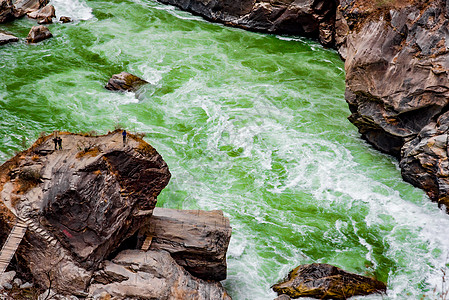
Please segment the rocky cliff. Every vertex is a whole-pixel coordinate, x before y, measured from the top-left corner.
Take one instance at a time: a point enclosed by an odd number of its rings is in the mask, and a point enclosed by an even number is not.
[[[345,61],[346,79],[346,92],[345,97],[351,112],[349,119],[359,130],[363,137],[375,147],[400,159],[404,179],[426,190],[431,199],[443,204],[449,204],[448,193],[446,157],[433,153],[431,157],[416,145],[424,143],[423,137],[431,134],[427,128],[424,133],[422,129],[437,122],[441,129],[445,127],[446,118],[442,117],[448,109],[449,97],[449,2],[445,0],[426,1],[404,0],[373,1],[369,0],[290,0],[280,1],[186,0],[159,0],[203,16],[207,19],[252,30],[281,34],[296,34],[318,39],[324,45],[334,47]],[[444,140],[447,132],[440,130],[438,134],[437,140]]]
[[[177,216],[186,222],[165,221],[153,217],[157,196],[168,183],[171,176],[167,165],[155,149],[137,136],[128,134],[125,140],[120,130],[103,136],[95,136],[65,133],[59,133],[60,144],[54,135],[42,137],[29,149],[17,155],[0,167],[0,241],[3,245],[14,223],[18,221],[28,227],[24,238],[17,251],[19,263],[30,273],[39,287],[52,288],[56,293],[87,296],[89,292],[110,291],[112,296],[120,297],[129,293],[127,297],[149,298],[143,294],[138,295],[124,282],[133,277],[120,271],[108,271],[112,263],[120,265],[131,263],[129,255],[124,254],[108,263],[121,249],[136,249],[138,230],[146,228],[165,228],[165,235],[159,236],[158,231],[150,230],[155,242],[151,253],[135,250],[131,256],[147,256],[154,260],[167,262],[167,266],[157,266],[157,271],[147,271],[155,266],[142,266],[142,275],[167,285],[159,296],[153,293],[151,298],[168,299],[176,293],[202,294],[194,299],[208,299],[207,291],[224,297],[214,299],[227,299],[226,293],[218,283],[211,284],[194,277],[175,261],[188,261],[192,255],[192,250],[184,248],[182,253],[173,254],[162,245],[179,242],[171,238],[180,234],[185,223],[190,222],[191,236],[195,236],[195,230],[201,222],[203,230],[212,236],[222,236],[219,251],[201,252],[202,244],[212,249],[214,241],[202,241],[198,246],[193,238],[185,237],[192,249],[203,255],[189,266],[193,271],[197,268],[207,271],[194,275],[210,278],[217,276],[220,280],[226,277],[226,252],[231,233],[229,223],[222,213],[213,213],[214,226],[206,226],[206,220],[200,216],[178,212]],[[170,269],[172,275],[162,280],[164,268]],[[167,280],[179,280],[177,288],[172,288]],[[105,287],[112,282],[116,282],[112,291]],[[160,215],[167,215],[164,209],[158,209]],[[195,291],[194,285],[206,292]],[[190,287],[181,286],[190,281]],[[142,285],[151,282],[143,280]],[[94,283],[96,288],[89,288]]]

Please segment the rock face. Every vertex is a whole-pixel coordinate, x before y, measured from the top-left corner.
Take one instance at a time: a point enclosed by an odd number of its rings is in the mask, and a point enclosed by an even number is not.
[[[27,14],[29,18],[37,19],[41,19],[54,18],[56,17],[55,13],[55,9],[53,5],[46,5],[46,6],[38,10],[31,12]]]
[[[9,44],[7,43],[15,42],[19,41],[19,39],[13,35],[1,32],[0,33],[0,45]]]
[[[140,235],[144,237],[153,237],[151,243],[150,250],[165,250],[173,257],[180,266],[182,266],[193,275],[201,279],[219,281],[226,279],[226,254],[230,239],[232,230],[229,224],[229,220],[223,216],[221,211],[176,210],[170,209],[155,208],[149,225],[144,227],[140,231]]]
[[[336,267],[326,264],[310,264],[300,266],[296,268],[289,273],[287,281],[272,286],[273,290],[279,294],[277,295],[285,294],[292,298],[307,297],[313,297],[319,299],[346,299],[353,296],[360,295],[366,295],[374,293],[382,293],[386,292],[386,285],[374,279],[350,273]]]
[[[105,88],[109,90],[116,91],[123,91],[134,92],[138,90],[142,85],[148,84],[148,82],[132,74],[125,72],[121,72],[121,73],[113,75],[106,85]]]
[[[30,31],[27,37],[27,42],[30,43],[37,43],[44,40],[52,37],[52,35],[48,28],[42,25],[37,25],[39,26],[33,26]]]
[[[255,31],[262,31],[272,33],[302,35],[314,38],[319,38],[322,43],[326,45],[331,45],[333,41],[333,36],[335,19],[336,1],[316,0],[298,0],[270,1],[266,0],[256,1],[245,0],[241,1],[223,0],[195,0],[191,1],[183,0],[162,0],[161,2],[177,6],[183,9],[205,17],[210,20]]]
[[[211,283],[196,278],[192,276],[176,263],[169,253],[162,251],[149,251],[145,252],[137,250],[127,250],[120,253],[111,261],[104,262],[103,267],[100,271],[96,272],[92,284],[89,289],[89,295],[98,295],[105,291],[113,297],[120,299],[128,298],[139,299],[154,299],[165,300],[174,299],[221,300],[219,299],[227,300],[231,299],[224,290],[220,283]]]
[[[49,277],[59,278],[52,283],[55,289],[69,293],[75,293],[85,288],[93,271],[121,242],[132,235],[141,227],[148,222],[156,202],[156,197],[169,181],[170,173],[166,164],[156,150],[142,140],[129,135],[127,143],[123,145],[121,132],[115,132],[106,136],[95,137],[61,133],[63,150],[55,151],[52,136],[43,137],[30,149],[6,163],[0,168],[1,180],[1,196],[3,203],[21,218],[32,220],[31,232],[27,232],[26,239],[28,243],[18,251],[25,259],[35,279],[43,286],[48,286]]]
[[[3,23],[14,19],[14,14],[12,0],[0,0],[0,23]]]
[[[27,14],[40,9],[48,4],[49,0],[15,0],[14,3],[14,16],[17,18],[21,17]]]

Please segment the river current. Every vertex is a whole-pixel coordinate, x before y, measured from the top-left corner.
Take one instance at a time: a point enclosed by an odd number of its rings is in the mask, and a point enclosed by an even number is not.
[[[423,192],[402,181],[397,160],[376,151],[362,140],[356,129],[346,118],[350,113],[344,98],[344,66],[337,53],[307,39],[254,33],[210,23],[188,13],[150,0],[113,1],[52,0],[58,17],[64,15],[74,19],[74,23],[49,25],[53,38],[34,45],[27,45],[23,40],[35,21],[24,18],[0,27],[22,38],[21,42],[0,47],[0,163],[30,145],[41,133],[56,130],[105,133],[120,125],[133,132],[146,132],[145,139],[154,146],[167,162],[172,173],[171,182],[158,198],[158,206],[183,209],[221,209],[230,220],[233,232],[228,254],[228,279],[222,282],[234,300],[274,299],[276,295],[269,288],[297,265],[316,262],[332,264],[362,275],[373,276],[389,285],[387,296],[355,297],[359,299],[419,299],[424,295],[432,299],[439,299],[438,293],[444,290],[443,275],[448,262],[449,242],[446,236],[449,225],[449,217],[425,196]],[[128,71],[152,83],[136,96],[132,93],[114,93],[103,89],[110,76],[122,71]]]

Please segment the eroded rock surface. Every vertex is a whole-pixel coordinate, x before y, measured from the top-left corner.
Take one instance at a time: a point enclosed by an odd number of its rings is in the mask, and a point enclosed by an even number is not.
[[[336,2],[324,0],[298,0],[270,1],[266,0],[256,1],[242,0],[244,1],[216,0],[195,0],[191,1],[183,0],[161,0],[161,2],[177,6],[183,9],[200,15],[210,20],[255,31],[261,31],[280,34],[286,34],[301,35],[319,39],[324,45],[331,45],[333,42],[333,37],[335,18]]]
[[[366,295],[374,293],[386,293],[386,288],[385,284],[377,280],[351,273],[345,271],[332,265],[314,263],[316,264],[303,265],[296,268],[290,272],[286,281],[272,286],[273,290],[280,295],[285,294],[292,298],[307,297],[313,297],[319,299],[346,299],[353,296],[360,295]]]
[[[165,250],[173,257],[180,266],[182,266],[193,275],[201,279],[219,281],[226,279],[227,268],[226,261],[226,254],[231,236],[231,229],[228,218],[224,217],[222,211],[177,210],[173,209],[155,208],[151,220],[150,224],[141,229],[140,233],[143,238],[152,237],[150,250]]]
[[[120,253],[111,261],[104,262],[103,268],[96,273],[94,277],[94,283],[89,287],[89,295],[99,295],[104,292],[119,299],[131,298],[136,299],[152,299],[167,300],[171,299],[224,300],[231,300],[219,282],[208,282],[194,277],[177,264],[168,252],[162,250],[145,252],[137,250],[127,250]]]
[[[0,0],[0,23],[3,23],[14,19],[14,9],[13,5],[12,0]]]
[[[16,215],[30,223],[25,239],[27,243],[20,247],[18,253],[26,262],[35,280],[42,286],[49,286],[49,281],[53,281],[52,288],[65,293],[78,293],[86,288],[92,274],[98,265],[124,241],[150,220],[152,210],[156,203],[156,197],[169,181],[170,173],[166,164],[156,150],[139,138],[129,135],[127,143],[123,144],[120,131],[108,135],[99,137],[70,134],[61,134],[63,150],[54,150],[52,136],[41,138],[32,148],[18,155],[0,167],[0,196],[4,205]]]

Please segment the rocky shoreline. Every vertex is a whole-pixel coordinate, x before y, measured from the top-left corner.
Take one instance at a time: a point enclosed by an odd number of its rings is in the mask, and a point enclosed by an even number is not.
[[[213,21],[250,30],[279,34],[293,34],[317,39],[325,46],[335,48],[345,62],[346,80],[345,98],[352,114],[348,118],[359,130],[363,138],[376,148],[399,159],[404,180],[426,191],[429,197],[441,205],[449,206],[449,183],[446,150],[447,142],[434,143],[435,139],[439,141],[447,140],[447,120],[444,116],[449,106],[449,33],[447,29],[449,19],[449,4],[446,0],[427,1],[401,0],[378,2],[360,0],[320,1],[307,0],[274,2],[265,0],[255,2],[249,1],[160,0],[160,2],[173,5]],[[428,128],[436,126],[440,127],[439,132]]]

